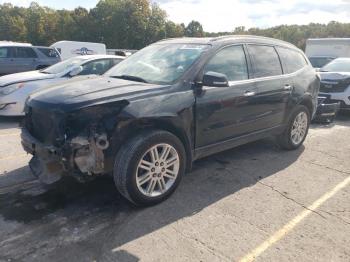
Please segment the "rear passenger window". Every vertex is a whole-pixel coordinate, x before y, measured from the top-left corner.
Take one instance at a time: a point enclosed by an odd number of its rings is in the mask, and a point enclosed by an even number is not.
[[[113,59],[113,63],[112,61],[113,65],[111,66],[113,66],[121,62],[122,61],[124,60],[120,59]]]
[[[101,75],[111,68],[112,64],[111,61],[112,63],[111,59],[100,59],[102,60],[97,60],[89,62],[88,62],[81,67],[83,67],[83,71],[78,75],[88,75],[92,74]]]
[[[252,59],[253,66],[254,72],[254,77],[256,78],[273,76],[282,75],[282,70],[280,61],[278,55],[275,50],[274,47],[269,46],[249,45],[248,46],[249,53]]]
[[[239,46],[233,46],[227,47],[223,49],[216,54],[211,59],[205,67],[203,72],[205,73],[210,71],[220,73],[226,75],[229,81],[233,81],[242,80],[248,79],[248,75],[247,64],[245,54],[242,46],[238,45]]]
[[[16,58],[36,58],[37,56],[35,52],[34,52],[32,48],[22,47],[17,47],[16,50]]]
[[[297,51],[281,47],[277,47],[277,50],[279,54],[283,64],[285,73],[292,73],[297,71],[301,69],[305,66],[307,65],[307,63],[303,55]]]

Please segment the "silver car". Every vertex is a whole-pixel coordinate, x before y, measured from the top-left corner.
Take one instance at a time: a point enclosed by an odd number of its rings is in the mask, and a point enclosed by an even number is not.
[[[81,56],[72,58],[61,62],[42,70],[13,74],[0,77],[0,116],[20,116],[25,114],[23,112],[26,99],[32,93],[70,79],[75,76],[97,75],[101,75],[124,59],[126,57],[107,55],[92,55],[88,56]]]
[[[33,46],[29,44],[26,44],[0,41],[0,75],[12,74],[13,73],[29,71],[42,69],[57,63],[61,61],[60,53],[54,48],[37,46]]]

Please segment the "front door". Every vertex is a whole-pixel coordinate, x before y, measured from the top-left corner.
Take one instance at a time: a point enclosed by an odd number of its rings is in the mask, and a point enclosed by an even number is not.
[[[3,75],[12,73],[16,72],[16,70],[15,65],[13,60],[12,51],[13,51],[11,47],[0,47],[0,75]]]
[[[242,45],[232,45],[222,49],[215,54],[204,67],[203,73],[209,72],[215,72],[225,74],[229,81],[229,87],[216,87],[204,86],[201,93],[196,96],[196,148],[213,144],[253,132],[260,128],[255,125],[256,116],[260,114],[259,105],[256,100],[256,94],[257,90],[255,86],[254,81],[249,79],[247,57]]]

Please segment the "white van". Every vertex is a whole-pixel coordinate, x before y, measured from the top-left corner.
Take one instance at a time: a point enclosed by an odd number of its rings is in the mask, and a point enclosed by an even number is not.
[[[60,52],[62,61],[72,57],[83,55],[95,55],[97,54],[106,55],[106,45],[101,43],[82,42],[72,41],[58,41],[50,46],[55,48]]]
[[[322,38],[318,39],[308,39],[306,43],[306,48],[305,52],[310,61],[315,68],[320,68],[336,58],[341,57],[350,57],[350,38]]]

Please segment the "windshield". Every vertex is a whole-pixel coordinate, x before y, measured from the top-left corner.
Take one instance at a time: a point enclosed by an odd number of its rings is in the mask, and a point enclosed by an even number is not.
[[[61,62],[60,62],[41,71],[42,73],[53,74],[57,74],[65,72],[75,66],[79,66],[84,61],[88,59],[86,58],[80,58],[74,57]]]
[[[336,59],[325,66],[319,71],[330,72],[350,72],[350,59]]]
[[[327,57],[310,57],[309,59],[311,63],[314,68],[321,68],[333,60],[335,58]]]
[[[126,59],[110,70],[106,74],[107,76],[128,79],[133,81],[137,81],[158,84],[169,84],[173,83],[181,77],[198,58],[204,50],[205,50],[209,47],[208,45],[188,44],[155,44],[145,48]]]

